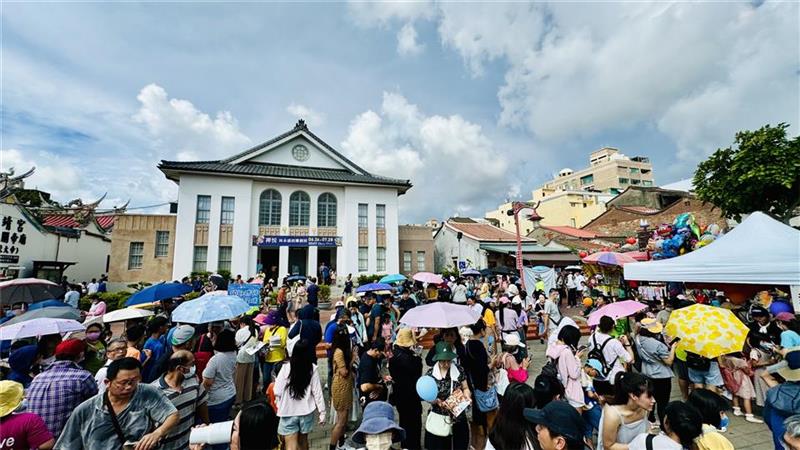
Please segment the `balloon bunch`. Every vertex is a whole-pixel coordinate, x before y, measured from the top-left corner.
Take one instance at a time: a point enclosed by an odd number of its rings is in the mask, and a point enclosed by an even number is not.
[[[652,259],[666,259],[681,255],[709,244],[715,240],[720,234],[720,227],[716,224],[711,224],[706,227],[702,228],[696,223],[694,215],[690,213],[682,213],[676,217],[672,224],[661,224],[654,232],[652,237],[648,242],[648,249],[653,252]]]

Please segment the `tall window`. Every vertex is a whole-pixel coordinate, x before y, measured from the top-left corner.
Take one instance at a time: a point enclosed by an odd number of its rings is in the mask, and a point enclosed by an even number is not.
[[[219,249],[218,266],[218,270],[230,271],[231,267],[232,251],[232,246],[220,246]]]
[[[386,249],[383,247],[377,247],[376,262],[377,260],[377,268],[376,266],[377,271],[386,271]]]
[[[385,205],[379,204],[377,205],[376,206],[376,228],[381,229],[385,228]]]
[[[193,263],[193,272],[203,272],[207,270],[207,246],[194,246]]]
[[[358,265],[359,271],[368,271],[368,247],[358,247]]]
[[[412,268],[412,252],[410,251],[404,251],[403,254],[403,271],[407,273],[411,272]]]
[[[594,183],[593,182],[593,174],[592,174],[581,177],[580,178],[580,183],[582,186],[590,184]]]
[[[358,206],[358,224],[359,228],[368,228],[368,205],[359,203]]]
[[[128,269],[141,269],[143,265],[143,256],[144,242],[131,242],[129,249],[129,260]]]
[[[417,251],[417,270],[418,272],[423,271],[425,271],[425,252],[423,251]]]
[[[198,195],[197,198],[196,223],[199,224],[208,224],[210,219],[211,197],[207,195]]]
[[[337,215],[336,217],[337,202],[336,197],[330,193],[322,193],[318,200],[318,212],[317,227],[336,227]]]
[[[235,198],[233,197],[222,197],[221,204],[221,217],[220,224],[233,224],[234,220]]]
[[[169,238],[169,231],[156,231],[155,253],[155,257],[164,257],[168,256]]]
[[[289,222],[289,226],[309,226],[310,204],[310,198],[308,194],[302,191],[295,191],[290,197]]]
[[[281,196],[279,192],[273,189],[269,189],[261,192],[259,203],[259,226],[280,226],[281,214]]]
[[[619,183],[622,184],[628,184],[629,180],[628,178],[619,178]]]

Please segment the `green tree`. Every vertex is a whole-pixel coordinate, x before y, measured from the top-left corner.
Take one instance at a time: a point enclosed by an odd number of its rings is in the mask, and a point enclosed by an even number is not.
[[[694,176],[693,182],[696,195],[702,200],[712,203],[720,208],[726,217],[739,220],[743,214],[759,211],[767,213],[784,222],[788,222],[800,205],[800,137],[788,138],[787,133],[788,124],[781,123],[775,127],[768,125],[754,131],[743,131],[736,133],[734,146],[719,149],[706,160],[699,164]]]

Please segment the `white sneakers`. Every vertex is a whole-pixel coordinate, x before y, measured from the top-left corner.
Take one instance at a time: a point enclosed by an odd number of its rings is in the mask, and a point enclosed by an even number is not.
[[[742,412],[740,407],[733,407],[733,414],[736,416],[744,416],[746,421],[752,423],[765,423],[760,419],[756,417],[752,414],[747,414]]]

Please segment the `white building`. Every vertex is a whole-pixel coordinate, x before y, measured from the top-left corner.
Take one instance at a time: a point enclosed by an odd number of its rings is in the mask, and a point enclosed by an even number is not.
[[[190,162],[162,161],[159,167],[167,177],[179,184],[178,209],[175,237],[173,278],[178,279],[192,272],[228,270],[233,275],[249,276],[261,270],[273,278],[292,273],[315,275],[322,261],[334,268],[339,275],[366,273],[398,273],[398,197],[411,187],[410,181],[387,178],[368,173],[310,132],[302,119],[293,129],[262,144],[222,160]]]

